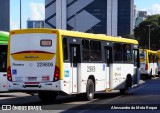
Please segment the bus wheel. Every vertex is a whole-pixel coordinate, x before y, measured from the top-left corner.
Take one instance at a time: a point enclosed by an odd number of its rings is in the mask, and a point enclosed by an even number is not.
[[[50,103],[54,102],[58,94],[56,93],[58,92],[50,92],[44,91],[40,91],[39,90],[38,95],[41,101],[45,102],[46,103]]]
[[[129,90],[130,87],[131,89],[132,85],[132,78],[131,74],[128,74],[126,78],[126,83],[125,88],[121,89],[120,88],[120,92],[123,96],[124,95],[128,94]]]
[[[149,73],[147,78],[150,80],[152,77]]]
[[[148,73],[148,79],[150,80],[152,77],[152,68],[149,75]]]
[[[86,89],[86,100],[90,101],[91,100],[94,98],[94,84],[92,80],[90,79],[88,79]]]

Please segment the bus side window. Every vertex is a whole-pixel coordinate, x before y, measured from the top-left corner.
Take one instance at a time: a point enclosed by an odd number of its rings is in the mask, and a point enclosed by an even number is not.
[[[64,61],[68,61],[68,47],[67,38],[64,37],[63,40],[63,53]]]
[[[158,63],[158,59],[155,53],[154,58],[154,63]]]
[[[101,42],[99,41],[92,41],[91,39],[90,43],[91,51],[91,61],[101,61],[102,60],[101,49]]]
[[[82,57],[83,61],[89,61],[90,59],[90,52],[89,48],[90,50],[89,44],[89,40],[83,39],[82,42],[82,49],[83,59]]]
[[[140,67],[140,61],[139,50],[138,49],[134,49],[133,51],[133,55],[134,59],[133,57],[134,62],[134,66],[138,68]]]
[[[153,54],[150,54],[150,63],[153,63],[154,61],[154,59]]]
[[[114,61],[122,62],[123,61],[123,57],[122,50],[123,50],[122,45],[121,43],[114,43],[113,46],[114,57]]]
[[[151,54],[148,54],[149,62],[150,64],[152,61]]]
[[[159,58],[160,57],[156,56],[156,60],[158,67],[159,65]]]
[[[126,62],[132,62],[132,58],[131,49],[131,45],[127,44],[123,44],[123,61]]]

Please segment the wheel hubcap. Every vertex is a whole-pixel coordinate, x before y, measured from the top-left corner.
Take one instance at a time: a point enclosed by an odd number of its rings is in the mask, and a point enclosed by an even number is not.
[[[93,95],[93,88],[91,84],[89,87],[89,97],[92,97]]]

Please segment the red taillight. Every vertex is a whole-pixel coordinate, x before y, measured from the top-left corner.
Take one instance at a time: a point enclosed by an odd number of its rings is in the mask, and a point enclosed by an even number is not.
[[[146,64],[145,69],[146,70],[148,70],[148,64]]]
[[[58,67],[56,66],[55,66],[54,79],[53,81],[58,81],[59,80],[60,72]]]
[[[11,71],[11,67],[9,66],[7,70],[7,79],[10,81],[12,81],[12,76]]]

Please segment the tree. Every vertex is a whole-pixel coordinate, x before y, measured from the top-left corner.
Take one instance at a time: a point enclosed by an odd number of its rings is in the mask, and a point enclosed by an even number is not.
[[[125,36],[124,37],[124,38],[135,39],[134,35],[129,34]]]
[[[149,48],[149,30],[150,32],[150,46],[152,50],[156,50],[160,49],[160,15],[151,15],[153,16],[148,16],[148,18],[146,20],[139,24],[139,26],[134,29],[134,35],[139,42],[140,47],[143,48]]]

